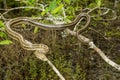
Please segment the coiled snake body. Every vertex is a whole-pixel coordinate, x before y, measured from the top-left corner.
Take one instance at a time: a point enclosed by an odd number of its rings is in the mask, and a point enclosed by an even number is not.
[[[78,35],[78,33],[86,29],[88,24],[89,24],[90,20],[90,16],[88,14],[84,13],[80,13],[75,19],[75,20],[70,23],[66,24],[50,25],[48,25],[37,22],[34,21],[29,18],[24,17],[16,18],[12,19],[7,22],[6,23],[6,30],[9,35],[14,39],[20,42],[20,43],[24,49],[29,50],[35,50],[34,55],[35,53],[36,57],[44,61],[47,61],[48,63],[58,75],[61,79],[61,80],[65,80],[64,78],[59,72],[56,68],[48,59],[45,55],[45,52],[46,54],[49,50],[48,46],[44,44],[33,44],[27,40],[23,38],[23,36],[15,31],[12,30],[11,27],[19,24],[26,23],[24,24],[29,24],[35,26],[37,26],[42,29],[47,30],[51,29],[54,30],[59,30],[68,28],[74,26],[85,17],[87,20],[87,21],[86,25],[82,28],[78,30],[76,35]]]
[[[9,33],[12,38],[20,42],[20,43],[24,49],[31,50],[39,50],[39,52],[45,53],[49,51],[49,49],[47,45],[43,44],[33,44],[27,40],[23,38],[24,37],[20,34],[16,32],[11,29],[12,26],[17,25],[23,23],[32,25],[37,26],[42,29],[47,30],[51,30],[49,29],[55,30],[59,30],[71,27],[76,25],[81,19],[81,18],[85,17],[87,20],[87,21],[86,25],[88,25],[90,21],[90,16],[86,13],[81,13],[73,20],[75,21],[71,21],[73,22],[67,24],[63,24],[49,25],[37,22],[30,19],[31,18],[23,17],[16,18],[9,20],[6,24],[6,29],[7,33]],[[84,27],[80,29],[79,28],[79,32],[86,29],[88,27],[86,26]]]
[[[11,20],[7,22],[6,25],[6,30],[9,35],[14,39],[20,42],[20,43],[24,49],[29,50],[38,50],[43,53],[45,53],[49,51],[49,49],[47,45],[40,43],[42,44],[33,44],[27,40],[23,38],[24,37],[20,34],[16,32],[11,29],[11,26],[13,26],[13,24],[11,24]]]

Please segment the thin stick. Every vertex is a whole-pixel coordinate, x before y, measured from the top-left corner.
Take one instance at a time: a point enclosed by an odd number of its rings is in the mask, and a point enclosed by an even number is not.
[[[47,61],[47,62],[52,68],[59,77],[61,80],[65,80],[65,79],[62,75],[58,70],[52,63],[45,55],[45,54],[38,52],[40,51],[35,51],[35,53],[34,53],[36,57],[43,61]]]
[[[65,80],[65,79],[57,69],[50,61],[51,60],[47,60],[47,62],[52,68],[60,78],[61,80]]]
[[[91,40],[81,35],[77,36],[80,37],[78,39],[83,43],[88,44],[90,47],[91,48],[95,50],[101,57],[103,60],[113,67],[119,70],[120,70],[120,65],[119,65],[108,58],[101,50],[97,47],[96,46]],[[69,34],[75,36],[76,36],[76,32],[69,30],[71,29],[66,29],[65,31]]]

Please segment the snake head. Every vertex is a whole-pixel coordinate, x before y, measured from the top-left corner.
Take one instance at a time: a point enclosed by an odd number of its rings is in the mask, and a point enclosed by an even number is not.
[[[49,51],[49,47],[47,45],[43,44],[39,44],[40,50],[39,49],[40,52],[45,54]]]

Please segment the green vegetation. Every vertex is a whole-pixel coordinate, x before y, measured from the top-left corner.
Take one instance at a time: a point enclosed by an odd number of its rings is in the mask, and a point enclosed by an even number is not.
[[[3,22],[1,20],[0,22],[0,36],[1,40],[0,41],[0,45],[12,44],[11,43],[13,42],[9,40],[8,41],[7,36],[5,32],[5,26]]]
[[[49,59],[57,68],[65,78],[67,80],[108,80],[106,79],[112,80],[116,80],[112,78],[114,77],[120,77],[120,76],[114,75],[119,73],[116,72],[108,65],[96,54],[93,53],[97,53],[89,49],[88,46],[81,44],[76,38],[69,36],[68,36],[64,38],[60,35],[62,31],[45,31],[36,27],[29,31],[27,31],[19,32],[32,42],[35,43],[44,43],[49,46],[50,50],[50,54],[46,54]],[[59,78],[49,65],[45,62],[41,61],[34,56],[32,51],[27,51],[23,49],[22,48],[19,43],[13,40],[8,38],[9,36],[5,31],[5,27],[4,22],[1,18],[0,23],[0,79],[3,80],[59,80]],[[11,11],[5,15],[5,18],[12,18],[20,15],[24,16],[37,17],[48,17],[48,14],[50,14],[54,17],[62,17],[65,22],[71,22],[76,16],[78,14],[84,10],[86,8],[92,9],[96,7],[108,7],[117,12],[117,15],[120,15],[120,3],[116,4],[118,5],[116,9],[118,10],[116,10],[112,7],[110,6],[114,6],[114,0],[0,0],[0,9],[11,8],[23,6],[30,6],[39,7],[43,10],[42,6],[44,6],[44,10],[41,11],[32,9],[25,9],[15,10]],[[120,63],[120,58],[119,60],[120,55],[118,49],[119,51],[120,44],[117,42],[120,42],[120,31],[119,27],[120,25],[117,25],[113,19],[113,21],[109,21],[103,20],[101,19],[107,18],[112,16],[108,13],[107,16],[99,16],[102,12],[102,10],[96,10],[95,12],[91,13],[91,16],[98,16],[91,19],[90,28],[83,33],[82,34],[86,36],[95,42],[95,44],[101,48],[105,53],[117,62]],[[39,20],[42,22],[48,23],[48,24],[52,22],[45,20]],[[0,13],[6,12],[5,11],[5,10],[1,10]],[[112,22],[114,23],[116,24],[112,24]],[[27,25],[22,25],[25,26]]]

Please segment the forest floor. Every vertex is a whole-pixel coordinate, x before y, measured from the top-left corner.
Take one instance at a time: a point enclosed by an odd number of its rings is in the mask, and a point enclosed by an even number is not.
[[[27,30],[23,31],[22,30],[18,31],[17,32],[21,33],[24,37],[25,38],[33,43],[41,43],[45,44],[49,46],[50,50],[48,54],[46,54],[48,58],[58,69],[65,78],[67,80],[120,80],[120,71],[117,70],[106,63],[95,51],[90,49],[87,45],[81,43],[76,39],[77,38],[72,36],[62,37],[61,32],[64,30],[58,31],[47,31],[40,29],[37,33],[33,33],[35,29],[31,26],[29,26],[31,30]],[[13,41],[13,43],[12,44],[0,46],[0,79],[3,80],[59,80],[59,78],[49,65],[47,63],[37,59],[33,53],[35,51],[28,51],[22,48],[19,42],[8,37],[9,39]],[[97,26],[93,26],[91,25],[89,27],[97,31],[98,31],[98,33],[93,31],[94,30],[89,29],[81,34],[85,36],[92,40],[95,44],[98,47],[106,54],[108,58],[109,58],[120,65],[120,20],[119,16],[116,20],[107,22],[108,25],[103,24],[103,22],[99,21],[91,21],[90,25],[91,24],[97,23]]]
[[[64,60],[71,61],[71,65],[65,66],[68,67],[72,67],[68,71],[65,77],[67,76],[66,80],[78,80],[78,79],[70,78],[71,75],[69,71],[72,71],[76,74],[80,76],[81,74],[85,74],[85,76],[82,75],[82,78],[85,77],[84,79],[87,80],[120,80],[120,72],[115,69],[109,65],[94,51],[89,49],[88,46],[84,45],[83,44],[81,48],[80,46],[75,43],[77,43],[79,44],[77,40],[73,37],[62,38],[60,34],[60,31],[44,31],[40,30],[37,34],[33,34],[33,31],[24,31],[20,32],[26,39],[34,43],[44,43],[50,46],[50,54],[48,54],[48,58],[51,60],[57,59],[60,60],[55,56],[58,56],[62,58],[64,58]],[[29,51],[22,49],[22,48],[19,42],[16,41],[11,39],[13,42],[14,43],[10,45],[0,46],[0,53],[1,51],[0,60],[0,75],[1,79],[6,80],[10,79],[15,80],[21,80],[25,78],[26,76],[28,77],[31,75],[29,69],[30,71],[30,67],[31,63],[28,61],[31,61],[31,59],[36,62],[43,63],[46,65],[48,65],[41,61],[39,61],[33,54],[32,55],[33,51]],[[120,41],[120,35],[114,35],[110,37],[109,36],[110,42],[106,40],[99,35],[90,31],[85,32],[91,34],[87,37],[90,37],[95,43],[95,44],[103,50],[109,58],[119,64],[120,64]],[[110,27],[111,28],[115,30],[116,30],[116,32],[120,31],[120,21],[119,19],[117,20],[112,22],[111,25],[112,26],[106,27],[106,29]],[[74,72],[74,66],[75,68],[76,64],[79,64],[82,70],[82,73],[81,73]],[[59,62],[56,64],[55,64],[53,60],[53,64],[58,65],[58,67],[60,63]],[[61,73],[64,72],[64,68],[61,69]],[[45,67],[43,66],[39,66],[37,70],[40,68]],[[48,75],[49,75],[53,76],[49,71]],[[39,78],[41,79],[39,80],[45,80],[43,79]],[[32,68],[34,68],[34,66],[31,67]],[[63,62],[61,63],[62,65],[63,63]],[[33,64],[36,65],[36,64],[37,63]],[[36,71],[35,75],[37,73]],[[35,79],[30,79],[33,80]]]

